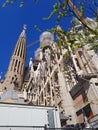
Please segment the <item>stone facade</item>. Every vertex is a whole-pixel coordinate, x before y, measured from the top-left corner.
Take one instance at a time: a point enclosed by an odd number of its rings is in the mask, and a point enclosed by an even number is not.
[[[70,46],[64,47],[64,45],[68,40],[66,36],[61,34],[58,35],[57,40],[58,38],[57,43],[54,42],[54,38],[52,34],[49,32],[44,32],[40,37],[40,46],[37,50],[35,54],[34,64],[31,57],[30,59],[29,66],[29,67],[25,69],[26,51],[26,36],[25,32],[26,28],[25,25],[23,31],[21,34],[19,38],[13,53],[7,73],[5,79],[3,83],[0,83],[0,88],[1,94],[5,92],[9,91],[10,88],[15,90],[15,91],[20,99],[24,99],[24,103],[29,103],[34,105],[57,106],[58,106],[60,110],[61,118],[62,124],[70,124],[83,123],[85,118],[91,119],[94,116],[98,114],[98,81],[97,77],[98,67],[98,57],[97,57],[95,52],[93,51],[87,51],[88,47],[88,43],[79,49],[74,50],[73,52]],[[83,26],[81,24],[77,26],[75,26],[77,33],[82,33],[83,35],[83,30],[84,30]],[[8,98],[4,96],[5,97],[3,101],[14,102]],[[62,46],[58,46],[59,42],[62,38]],[[70,31],[71,38],[73,36],[73,32]],[[61,29],[58,25],[57,29],[61,31]],[[66,55],[69,51],[69,55],[65,56]]]
[[[25,32],[26,30],[26,26],[24,26],[24,28],[22,32],[19,37],[18,41],[17,42],[11,58],[7,73],[6,74],[5,79],[0,88],[1,90],[1,87],[3,91],[5,88],[5,90],[9,88],[13,88],[17,90],[21,90],[21,89],[23,82],[24,72],[25,68],[26,54],[26,36]]]

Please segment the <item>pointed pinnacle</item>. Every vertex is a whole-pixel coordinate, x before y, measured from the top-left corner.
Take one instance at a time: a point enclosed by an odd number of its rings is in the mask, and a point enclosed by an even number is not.
[[[23,30],[26,30],[27,28],[26,23],[25,25],[24,23]]]

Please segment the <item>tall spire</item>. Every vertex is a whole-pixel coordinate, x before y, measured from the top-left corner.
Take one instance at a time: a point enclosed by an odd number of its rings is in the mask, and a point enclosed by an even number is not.
[[[15,89],[21,89],[22,84],[23,80],[24,70],[25,70],[26,54],[26,25],[23,26],[23,31],[21,33],[17,42],[11,58],[8,70],[6,76],[4,87],[12,87],[14,84]]]

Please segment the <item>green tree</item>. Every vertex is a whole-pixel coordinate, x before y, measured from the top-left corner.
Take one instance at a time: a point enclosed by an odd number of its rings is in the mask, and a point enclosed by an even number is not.
[[[92,14],[97,16],[96,17],[98,16],[97,11],[98,10],[94,10],[93,7],[91,7],[89,3],[87,3],[91,1],[83,0],[82,1],[81,3],[81,0],[77,0],[77,4],[78,4],[77,6],[81,9],[79,9],[75,6],[75,2],[74,4],[71,0],[57,0],[57,1],[53,6],[53,10],[47,18],[44,18],[44,20],[49,20],[52,16],[56,14],[57,16],[57,22],[60,22],[61,18],[63,18],[69,15],[76,16],[82,23],[83,24],[88,28],[91,30],[94,30],[92,31],[96,30],[97,24],[94,20],[87,17],[83,15],[85,10],[85,6],[88,7],[84,4],[88,4],[89,6],[88,8],[94,13]],[[97,3],[96,0],[93,0],[91,4],[92,4],[92,5],[97,7]]]
[[[97,24],[98,16],[98,12],[97,8],[98,4],[97,0],[77,0],[75,3],[74,0],[56,0],[56,1],[53,6],[53,11],[51,11],[49,16],[47,18],[43,18],[44,20],[48,20],[54,16],[55,14],[57,17],[56,21],[59,23],[63,17],[64,18],[65,18],[70,15],[73,16],[74,16],[83,24],[86,29],[85,34],[85,36],[83,36],[74,32],[74,34],[73,39],[68,38],[72,44],[74,40],[74,46],[73,48],[75,48],[76,44],[78,48],[79,47],[80,47],[84,41],[85,43],[89,42],[92,42],[92,38],[88,35],[90,34],[94,35],[94,39],[93,42],[95,42],[95,45],[91,46],[90,49],[95,48],[96,48],[98,44],[96,43],[96,38],[98,35],[98,29]],[[67,35],[67,37],[69,33],[67,33],[63,30],[57,30],[57,28],[53,28],[52,27],[51,32],[56,34],[58,35],[62,34],[60,39],[62,39],[60,40],[59,41],[59,46],[63,45],[62,44],[62,40],[63,40],[62,35]],[[88,9],[92,12],[96,19],[96,21],[85,16],[85,7],[87,8],[88,6]],[[18,1],[14,0],[6,0],[4,4],[3,3],[2,7],[6,7],[7,4],[12,4]],[[23,0],[22,2],[21,0],[19,7],[23,7],[25,3],[25,0]],[[41,31],[36,24],[35,28],[40,31]],[[40,0],[35,0],[33,1],[37,3]],[[80,44],[77,43],[79,42]],[[77,36],[77,40],[76,38]]]

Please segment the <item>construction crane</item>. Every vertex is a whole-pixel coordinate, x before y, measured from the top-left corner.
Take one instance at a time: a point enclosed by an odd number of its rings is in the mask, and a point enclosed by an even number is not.
[[[27,48],[28,48],[38,43],[40,40],[37,40],[33,42],[28,45],[27,44]]]

